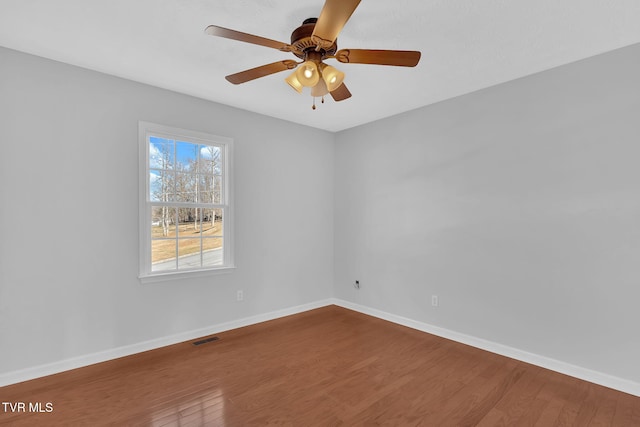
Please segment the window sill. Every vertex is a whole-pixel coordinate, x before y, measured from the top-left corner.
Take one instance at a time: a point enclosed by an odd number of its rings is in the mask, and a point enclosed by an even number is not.
[[[213,269],[199,270],[164,273],[153,273],[145,275],[140,275],[138,278],[142,284],[177,280],[218,275],[231,273],[235,270],[235,266],[228,266]]]

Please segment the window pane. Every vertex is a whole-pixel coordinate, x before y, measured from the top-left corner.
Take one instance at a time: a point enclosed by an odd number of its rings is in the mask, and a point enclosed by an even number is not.
[[[213,199],[214,195],[213,196],[213,191],[199,190],[198,193],[198,202],[201,203],[213,203]]]
[[[222,178],[221,176],[217,176],[215,177],[214,186],[214,203],[221,204],[225,203],[224,202],[224,198],[222,182]]]
[[[198,180],[198,202],[203,203],[213,203],[214,191],[214,177],[211,175],[199,175]]]
[[[178,239],[178,269],[201,267],[201,239],[198,238],[194,239]]]
[[[152,271],[159,271],[176,270],[176,241],[173,239],[163,239],[161,240],[152,240],[151,244],[152,256]]]
[[[149,138],[149,167],[155,169],[174,169],[174,141],[168,139],[151,136]]]
[[[151,238],[167,238],[176,237],[176,229],[175,225],[176,221],[176,209],[171,207],[166,207],[154,206],[151,211]]]
[[[197,176],[192,174],[184,173],[176,173],[176,201],[181,202],[196,202]]]
[[[198,172],[208,174],[221,174],[221,147],[216,146],[204,145],[199,145],[200,162],[200,167]]]
[[[203,267],[210,267],[223,265],[224,261],[223,256],[223,238],[202,238],[203,252]]]
[[[151,170],[149,174],[149,200],[154,201],[160,201],[164,200],[162,181],[161,174],[158,170]]]
[[[182,171],[195,171],[196,167],[196,163],[198,158],[198,145],[186,142],[178,141],[176,144],[176,150],[177,162],[180,166]]]
[[[174,200],[174,176],[173,172],[165,170],[150,170],[149,175],[149,192],[150,190],[149,199],[152,201],[170,201]]]
[[[202,208],[178,208],[179,216],[178,233],[179,237],[199,237],[200,233],[200,217]]]
[[[223,236],[223,209],[203,209],[203,225],[202,229],[203,237]]]
[[[221,204],[223,203],[222,184],[222,176],[212,176],[200,176],[198,183],[198,202]]]

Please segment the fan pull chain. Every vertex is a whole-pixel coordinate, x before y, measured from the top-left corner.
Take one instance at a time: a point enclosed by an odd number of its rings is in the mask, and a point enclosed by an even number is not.
[[[315,110],[316,110],[316,99],[314,96],[313,101],[312,109]],[[323,104],[325,103],[324,96],[322,96],[321,99],[321,103]]]

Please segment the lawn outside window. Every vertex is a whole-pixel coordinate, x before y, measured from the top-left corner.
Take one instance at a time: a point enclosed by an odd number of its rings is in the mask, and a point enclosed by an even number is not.
[[[172,279],[179,277],[205,275],[226,271],[234,267],[233,259],[232,192],[231,172],[233,144],[232,139],[209,134],[145,122],[139,122],[140,190],[140,278],[143,282]]]

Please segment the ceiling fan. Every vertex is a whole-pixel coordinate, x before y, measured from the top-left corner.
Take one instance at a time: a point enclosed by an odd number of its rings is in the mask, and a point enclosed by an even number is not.
[[[422,54],[418,51],[352,49],[337,49],[337,36],[362,0],[326,0],[319,17],[306,19],[301,26],[292,31],[290,44],[213,25],[208,26],[205,30],[206,34],[264,46],[292,53],[303,61],[284,60],[261,66],[226,76],[226,80],[234,84],[239,84],[282,71],[297,69],[284,80],[300,94],[305,86],[311,88],[311,95],[314,99],[313,109],[315,109],[315,97],[321,97],[323,103],[325,94],[330,94],[335,101],[342,101],[352,96],[344,83],[345,74],[333,67],[324,63],[325,59],[334,59],[342,63],[352,63],[411,67],[417,66]]]

